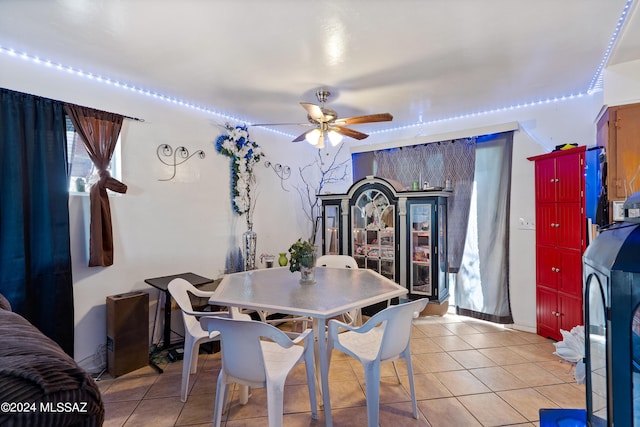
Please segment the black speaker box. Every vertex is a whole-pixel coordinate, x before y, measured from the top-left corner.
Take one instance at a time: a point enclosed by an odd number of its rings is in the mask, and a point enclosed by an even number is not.
[[[141,291],[115,295],[106,297],[107,323],[107,370],[114,378],[145,366],[149,364],[149,294]]]

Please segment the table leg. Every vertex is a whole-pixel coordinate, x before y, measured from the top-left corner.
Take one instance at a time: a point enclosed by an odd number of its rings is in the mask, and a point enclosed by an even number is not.
[[[322,397],[322,401],[325,417],[325,425],[328,427],[332,427],[332,419],[328,378],[329,373],[327,346],[323,319],[313,318],[313,329],[316,342],[314,347],[316,364],[316,372],[320,372],[320,387],[318,387]],[[318,370],[318,360],[320,365]]]
[[[171,296],[168,290],[165,293],[165,302],[164,325],[163,349],[167,349],[170,345],[171,323]]]
[[[319,320],[314,318],[312,321],[312,327],[314,339],[314,369],[316,384],[316,390],[318,395],[319,401],[319,405],[323,406],[322,396],[323,396],[322,390],[321,373],[321,367],[319,355],[319,338],[320,336],[318,332],[319,330]]]
[[[245,385],[239,385],[239,402],[241,405],[245,405],[248,403],[249,395],[249,387]]]

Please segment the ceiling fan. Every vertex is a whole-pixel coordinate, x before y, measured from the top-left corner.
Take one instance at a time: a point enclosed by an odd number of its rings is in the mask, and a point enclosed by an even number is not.
[[[349,137],[360,140],[367,138],[368,134],[363,133],[345,126],[351,125],[375,122],[391,121],[393,117],[390,113],[384,113],[374,114],[344,118],[338,118],[336,111],[325,107],[325,103],[331,92],[321,89],[316,91],[316,96],[320,105],[304,102],[299,103],[307,112],[307,118],[310,123],[288,123],[254,124],[253,126],[297,125],[306,126],[312,126],[313,128],[303,133],[294,139],[293,142],[298,142],[304,140],[320,149],[324,148],[325,137],[334,146],[341,142],[343,136]]]

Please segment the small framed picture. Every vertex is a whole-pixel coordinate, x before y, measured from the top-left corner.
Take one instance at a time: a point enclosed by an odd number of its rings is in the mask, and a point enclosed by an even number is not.
[[[624,221],[624,217],[625,219],[623,204],[624,206],[624,201],[612,201],[612,217],[613,221]]]

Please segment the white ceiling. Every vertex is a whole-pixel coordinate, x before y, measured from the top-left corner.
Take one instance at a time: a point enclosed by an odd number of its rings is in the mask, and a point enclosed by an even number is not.
[[[566,95],[585,93],[591,86],[624,9],[631,4],[631,11],[608,64],[640,59],[640,14],[636,5],[625,0],[399,0],[243,0],[0,0],[0,48],[18,51],[212,109],[250,123],[269,122],[306,122],[306,112],[299,106],[299,101],[316,102],[314,91],[322,87],[332,91],[327,106],[337,111],[340,117],[385,112],[394,114],[394,122],[354,125],[357,130],[370,132]],[[295,136],[306,129],[293,126],[278,128]]]

